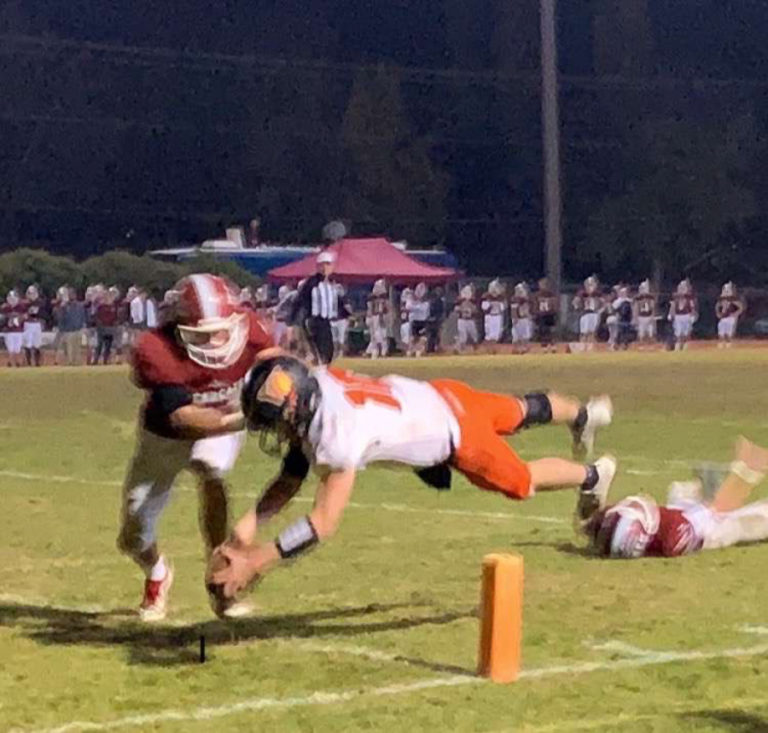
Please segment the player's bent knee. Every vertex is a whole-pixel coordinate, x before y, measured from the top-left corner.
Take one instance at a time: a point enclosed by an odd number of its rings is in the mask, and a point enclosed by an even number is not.
[[[551,422],[553,417],[551,401],[547,393],[540,392],[526,394],[523,399],[526,407],[526,413],[521,426],[525,428],[535,425],[547,424]]]

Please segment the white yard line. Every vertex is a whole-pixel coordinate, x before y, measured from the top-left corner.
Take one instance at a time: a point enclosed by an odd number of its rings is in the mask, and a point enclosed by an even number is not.
[[[768,636],[768,626],[743,625],[743,626],[738,627],[738,630],[745,633],[763,636]]]
[[[310,695],[284,698],[254,698],[227,705],[194,708],[189,710],[170,709],[154,713],[127,716],[109,721],[72,721],[55,728],[42,729],[37,733],[72,733],[76,731],[105,731],[123,728],[150,726],[168,722],[208,721],[242,713],[273,709],[290,709],[315,705],[328,706],[340,705],[351,701],[403,695],[446,687],[453,687],[486,683],[484,679],[467,675],[458,675],[447,677],[417,680],[412,682],[365,689],[324,692],[316,692]],[[686,663],[719,659],[745,658],[768,654],[768,644],[751,647],[706,651],[700,650],[681,652],[649,652],[645,655],[627,659],[598,662],[588,662],[523,670],[520,675],[520,679],[542,679],[556,676],[585,674],[592,672],[639,668],[677,662]]]
[[[595,643],[587,643],[586,646],[591,649],[597,651],[605,651],[617,653],[632,657],[645,657],[651,654],[655,654],[664,653],[659,651],[643,649],[617,640]]]
[[[122,486],[122,481],[94,480],[85,479],[71,476],[47,475],[35,474],[10,470],[0,470],[0,477],[16,478],[17,479],[35,481],[44,481],[56,483],[72,483],[90,485]]]
[[[379,504],[353,502],[348,503],[349,508],[364,510],[386,511],[402,513],[411,513],[450,516],[462,516],[483,519],[506,520],[520,520],[548,524],[569,524],[569,521],[559,517],[535,515],[517,514],[506,512],[496,512],[420,507],[411,505],[383,503]],[[0,477],[4,477],[34,481],[46,481],[58,483],[71,483],[91,485],[121,486],[123,482],[115,481],[82,479],[77,477],[45,475],[6,470],[0,470]],[[256,498],[253,494],[238,492],[231,492],[232,497]],[[297,497],[294,501],[308,503],[315,500],[308,497]],[[194,489],[179,487],[177,490],[194,491]]]

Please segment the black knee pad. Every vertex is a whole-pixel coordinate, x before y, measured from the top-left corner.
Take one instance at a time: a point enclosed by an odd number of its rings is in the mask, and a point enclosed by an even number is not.
[[[552,420],[552,410],[550,401],[548,395],[543,392],[536,392],[524,395],[524,401],[526,405],[526,415],[523,421],[523,427],[529,427],[533,425],[549,424]]]

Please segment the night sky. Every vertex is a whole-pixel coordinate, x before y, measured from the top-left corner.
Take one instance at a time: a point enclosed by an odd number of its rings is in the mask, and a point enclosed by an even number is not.
[[[140,250],[168,243],[197,241],[218,234],[223,226],[260,216],[268,239],[314,241],[329,218],[347,218],[356,233],[383,233],[422,245],[441,244],[453,249],[471,270],[534,275],[541,270],[542,217],[538,61],[538,3],[534,0],[428,0],[389,2],[324,0],[147,2],[143,0],[8,0],[0,13],[0,78],[6,99],[0,119],[0,191],[3,197],[0,250],[28,244],[80,256],[118,246]],[[616,230],[617,208],[648,224],[665,200],[631,199],[692,138],[725,138],[734,120],[747,120],[742,162],[732,150],[708,158],[708,143],[682,153],[697,160],[686,176],[714,178],[721,167],[738,186],[724,215],[701,235],[697,223],[722,193],[703,186],[676,207],[688,208],[689,221],[662,222],[656,236],[669,242],[709,237],[708,246],[732,240],[749,249],[763,239],[768,220],[758,205],[768,188],[763,148],[768,116],[768,4],[755,0],[559,0],[559,20],[567,275],[576,276],[598,266],[621,271],[648,268],[648,262],[623,253],[603,258],[588,243]],[[669,121],[685,126],[650,165],[643,152]],[[660,186],[678,187],[673,170]],[[384,105],[388,109],[379,122],[370,119]],[[596,233],[595,219],[612,225]]]

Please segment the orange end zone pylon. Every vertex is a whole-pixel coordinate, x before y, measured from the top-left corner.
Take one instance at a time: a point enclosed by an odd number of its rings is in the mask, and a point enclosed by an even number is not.
[[[523,586],[524,571],[523,558],[517,555],[503,554],[490,554],[483,557],[481,599],[478,674],[490,678],[493,682],[506,683],[515,681],[519,675],[521,658]]]

